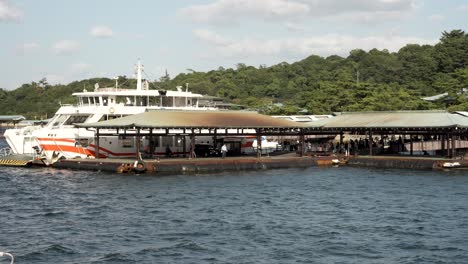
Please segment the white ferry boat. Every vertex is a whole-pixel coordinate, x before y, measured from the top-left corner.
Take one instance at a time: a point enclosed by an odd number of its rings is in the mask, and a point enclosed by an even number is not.
[[[26,154],[34,156],[48,165],[60,158],[93,157],[95,152],[94,137],[94,132],[81,128],[76,128],[73,124],[95,122],[117,118],[153,110],[170,110],[207,111],[218,110],[217,106],[208,106],[202,95],[190,92],[179,87],[175,91],[169,90],[150,90],[148,82],[142,80],[143,67],[139,61],[136,67],[137,89],[123,89],[118,87],[100,88],[96,83],[94,91],[85,91],[73,94],[77,99],[77,103],[73,105],[62,105],[46,125],[37,125],[5,130],[4,136],[11,149],[12,154]],[[136,147],[135,137],[129,137],[117,134],[111,137],[101,137],[99,144],[100,158],[124,158],[135,157]],[[154,153],[164,153],[166,146],[173,147],[172,152],[182,151],[181,140],[171,137],[159,138]]]

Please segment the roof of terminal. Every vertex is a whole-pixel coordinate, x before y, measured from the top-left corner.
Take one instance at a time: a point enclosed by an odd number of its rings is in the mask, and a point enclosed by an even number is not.
[[[288,128],[286,129],[297,128],[304,128],[304,124],[275,118],[253,112],[244,111],[151,111],[143,113],[124,117],[116,119],[93,123],[77,124],[78,127],[99,128],[242,128],[248,128],[253,129],[258,128],[275,129]]]
[[[455,127],[468,128],[468,117],[455,113],[454,114],[443,111],[393,111],[391,112],[348,112],[342,113],[335,117],[307,124],[309,128],[326,129],[336,129],[340,128],[357,129],[370,129],[374,128],[378,129],[385,128],[446,128]]]
[[[25,120],[25,117],[20,115],[0,115],[0,122],[18,122],[22,120]]]

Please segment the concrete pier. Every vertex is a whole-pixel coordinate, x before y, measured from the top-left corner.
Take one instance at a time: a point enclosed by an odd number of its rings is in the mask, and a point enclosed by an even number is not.
[[[224,159],[220,158],[175,159],[143,160],[141,164],[135,160],[119,159],[68,159],[60,160],[52,166],[56,168],[103,171],[125,173],[146,173],[162,175],[177,174],[188,174],[209,173],[227,171],[258,170],[270,169],[291,168],[318,166],[330,166],[334,163],[331,161],[337,157],[313,157],[307,156],[301,157],[287,155],[283,156],[265,157],[260,158],[252,157],[228,157]]]
[[[445,163],[450,163],[457,162],[460,164],[459,168],[468,168],[468,160],[458,160],[442,158],[434,157],[415,157],[393,156],[360,156],[356,157],[350,157],[346,165],[360,167],[383,168],[413,169],[443,169]]]

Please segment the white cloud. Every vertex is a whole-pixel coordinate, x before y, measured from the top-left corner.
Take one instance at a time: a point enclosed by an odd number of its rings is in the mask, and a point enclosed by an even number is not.
[[[313,19],[322,18],[331,18],[361,22],[371,23],[383,21],[387,18],[401,17],[416,9],[416,0],[349,0],[345,1],[341,0],[254,0],[216,0],[209,4],[189,6],[178,11],[180,16],[186,17],[195,22],[210,23],[214,23],[227,22],[232,23],[240,21],[246,18],[257,19],[294,20],[306,17]]]
[[[39,48],[39,44],[38,44],[35,42],[30,42],[28,43],[24,43],[17,46],[15,50],[18,55],[23,55],[28,52],[31,51],[35,50]]]
[[[114,35],[113,31],[110,27],[104,26],[96,26],[91,29],[90,34],[93,36],[103,38],[108,38],[113,36]]]
[[[63,54],[68,54],[73,53],[79,50],[80,49],[80,45],[79,42],[72,40],[61,40],[53,45],[53,49],[55,50],[56,54],[62,55]]]
[[[197,37],[201,40],[209,44],[214,46],[216,52],[212,52],[212,56],[236,57],[261,56],[275,56],[285,54],[290,54],[304,56],[314,54],[324,56],[335,55],[347,56],[351,50],[356,49],[370,50],[374,48],[381,49],[387,49],[390,51],[397,51],[402,47],[409,43],[416,44],[435,44],[437,40],[397,36],[393,35],[389,36],[380,35],[380,36],[357,37],[349,35],[331,34],[320,36],[297,38],[271,39],[260,39],[252,37],[236,40],[230,40],[213,32],[209,34],[206,29],[203,35],[198,34]],[[222,39],[226,41],[218,41]]]
[[[286,22],[285,25],[288,31],[295,32],[300,32],[305,30],[305,28],[301,25],[296,23],[290,22]]]
[[[429,16],[429,20],[433,22],[440,22],[444,20],[445,18],[445,16],[437,14]]]
[[[416,0],[349,0],[345,1],[339,0],[302,0],[303,2],[308,4],[311,10],[311,14],[321,16],[330,16],[343,14],[356,13],[371,13],[375,12],[386,13],[391,13],[396,12],[398,13],[412,11],[416,6]]]
[[[186,17],[196,22],[208,23],[217,22],[231,22],[248,17],[256,17],[262,19],[268,19],[289,18],[306,15],[310,11],[308,5],[297,1],[289,0],[219,0],[209,4],[192,6],[179,10],[179,16]]]
[[[468,11],[468,4],[462,4],[464,5],[460,5],[458,8],[459,10],[464,11]]]
[[[231,43],[229,42],[232,42],[227,39],[216,33],[209,30],[203,29],[197,29],[193,31],[194,35],[199,39],[203,41],[208,42],[215,45],[227,45]]]
[[[23,16],[23,12],[11,6],[7,0],[0,0],[0,22],[5,21],[3,22],[16,21],[20,21]]]

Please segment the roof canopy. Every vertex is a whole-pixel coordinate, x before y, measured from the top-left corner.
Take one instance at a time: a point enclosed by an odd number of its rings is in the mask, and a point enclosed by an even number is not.
[[[20,115],[1,115],[0,118],[0,122],[18,122],[22,120],[25,120],[25,117]]]
[[[124,129],[135,128],[145,129],[154,128],[162,129],[167,128],[215,128],[238,129],[287,129],[304,128],[303,124],[285,120],[277,119],[269,116],[263,115],[253,112],[229,111],[165,111],[157,110],[110,120],[95,123],[75,124],[79,127],[92,128]]]
[[[310,129],[321,130],[336,130],[340,129],[345,130],[374,130],[394,129],[413,130],[420,130],[425,129],[432,130],[437,129],[460,128],[468,128],[468,118],[459,114],[453,114],[443,111],[396,111],[392,112],[357,112],[343,113],[334,118],[326,119],[317,122],[309,123],[308,126]]]

